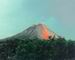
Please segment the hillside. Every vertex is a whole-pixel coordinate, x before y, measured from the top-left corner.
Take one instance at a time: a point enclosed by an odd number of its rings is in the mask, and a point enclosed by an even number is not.
[[[17,39],[10,39],[9,41],[9,39],[5,41],[1,41],[0,44],[0,60],[74,60],[75,58],[75,41],[68,40],[67,42],[64,38],[60,38],[58,39],[53,39],[49,40],[45,41],[47,40],[33,39],[27,39],[23,40]]]

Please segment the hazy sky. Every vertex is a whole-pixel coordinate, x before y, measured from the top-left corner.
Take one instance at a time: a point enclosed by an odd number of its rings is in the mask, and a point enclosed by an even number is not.
[[[39,23],[43,23],[47,25],[49,28],[50,29],[57,33],[58,34],[65,37],[69,39],[75,39],[75,0],[0,0],[0,38],[4,38],[10,36],[11,36],[18,33],[22,31],[28,27],[35,24]]]

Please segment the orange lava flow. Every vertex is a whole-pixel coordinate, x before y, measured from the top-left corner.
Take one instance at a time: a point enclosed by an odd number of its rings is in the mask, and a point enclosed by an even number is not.
[[[46,30],[42,31],[42,38],[47,40],[48,38],[49,40],[49,32],[45,29]]]
[[[43,39],[48,40],[49,38],[49,32],[46,27],[41,27],[42,31],[41,34]]]

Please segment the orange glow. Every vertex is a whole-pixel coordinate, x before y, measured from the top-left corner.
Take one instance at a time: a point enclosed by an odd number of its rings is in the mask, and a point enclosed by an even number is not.
[[[50,39],[48,38],[51,37],[51,39],[54,35],[54,33],[49,31],[48,28],[44,25],[42,24],[37,25],[40,26],[38,28],[39,30],[40,38],[46,40]]]
[[[46,39],[45,40],[49,39],[49,36],[50,34],[47,27],[45,26],[41,26],[40,24],[41,31],[41,35],[42,39]]]
[[[45,28],[42,32],[42,38],[44,39],[48,39],[49,37],[49,33]]]

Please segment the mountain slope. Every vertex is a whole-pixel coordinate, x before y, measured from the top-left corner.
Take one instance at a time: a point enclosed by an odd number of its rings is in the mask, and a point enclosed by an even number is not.
[[[30,27],[22,32],[14,36],[16,38],[24,39],[27,38],[33,39],[36,38],[48,40],[48,39],[52,39],[53,37],[57,38],[59,36],[57,35],[46,27],[46,25],[42,24],[36,24],[38,25],[34,25]]]

